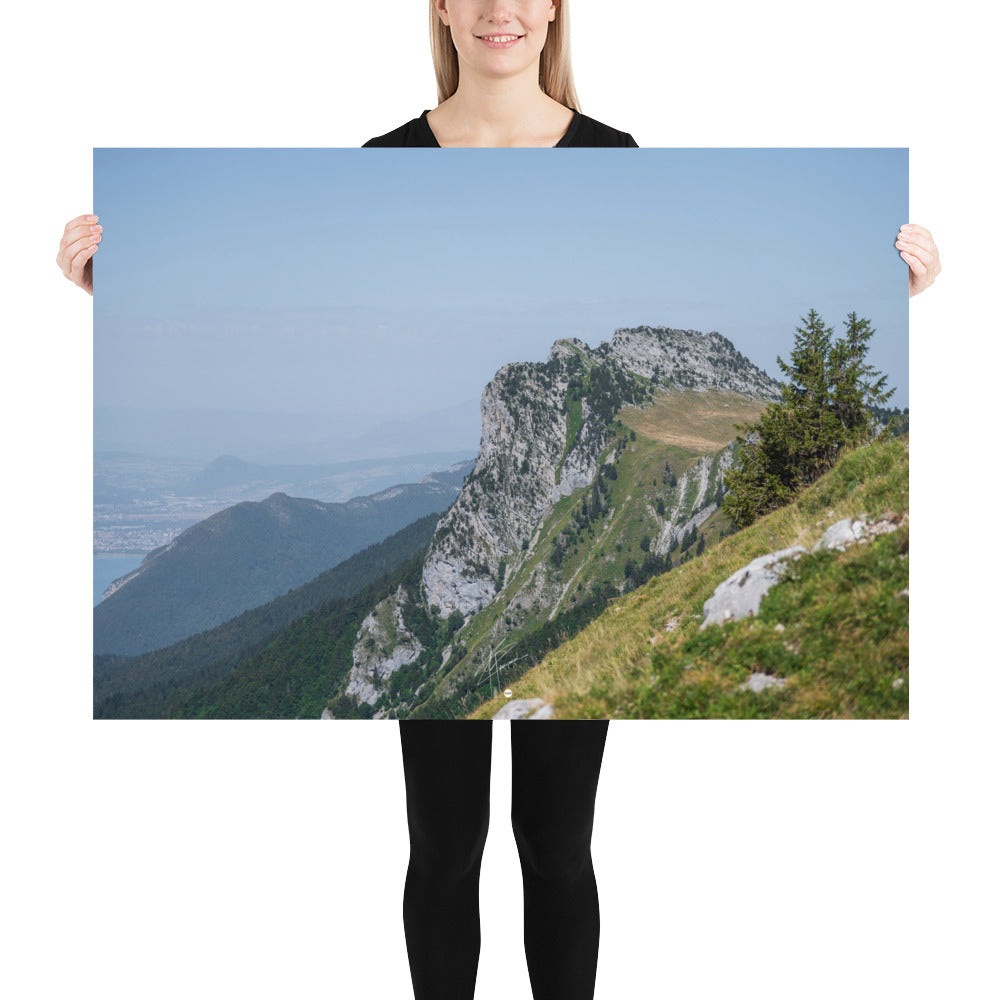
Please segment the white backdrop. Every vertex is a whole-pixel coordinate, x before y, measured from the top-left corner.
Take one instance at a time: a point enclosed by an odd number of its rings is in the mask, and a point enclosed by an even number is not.
[[[57,2],[8,12],[3,77],[7,237],[1,250],[4,291],[4,522],[8,554],[4,830],[9,996],[47,998],[85,991],[104,998],[409,997],[400,899],[407,852],[397,726],[359,723],[94,723],[90,717],[91,371],[90,299],[60,276],[53,259],[64,222],[91,207],[91,147],[122,145],[359,145],[434,104],[422,0],[335,4]],[[971,552],[992,529],[989,490],[976,472],[988,461],[985,406],[993,388],[996,322],[986,310],[995,209],[986,38],[967,2],[941,14],[929,4],[848,0],[824,7],[787,0],[767,4],[573,0],[574,67],[585,112],[652,146],[869,145],[911,147],[911,220],[929,226],[943,250],[943,277],[911,306],[914,518],[912,722],[896,724],[616,723],[610,728],[593,843],[603,912],[597,998],[772,999],[982,996],[992,927],[977,901],[994,910],[996,826],[987,815],[997,654],[973,641],[989,611],[974,587]],[[483,944],[477,1000],[527,998],[516,853],[509,827],[509,729],[495,725],[493,824],[483,870]],[[802,219],[803,235],[823,254],[822,219]]]

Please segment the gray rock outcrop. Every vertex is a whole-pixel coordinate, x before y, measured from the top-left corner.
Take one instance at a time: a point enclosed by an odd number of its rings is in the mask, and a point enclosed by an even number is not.
[[[863,514],[859,519],[845,518],[830,526],[812,549],[813,552],[828,549],[842,551],[850,545],[860,542],[866,542],[875,536],[892,532],[908,519],[908,514],[901,517],[886,516],[874,521],[869,520],[868,516]]]
[[[784,678],[778,677],[760,672],[753,672],[743,684],[739,685],[739,690],[748,690],[755,693],[774,687],[781,688],[785,686],[788,681]]]
[[[733,466],[735,444],[731,442],[715,455],[704,455],[689,469],[683,473],[677,483],[675,504],[667,513],[651,549],[657,555],[666,555],[690,530],[699,528],[719,508],[712,498],[724,479],[725,473]],[[651,516],[657,517],[654,511],[650,510]]]
[[[514,699],[503,706],[492,718],[497,721],[522,719],[539,720],[554,718],[552,705],[547,703],[541,698],[534,698],[530,699]]]
[[[601,344],[597,352],[604,348],[630,370],[653,380],[671,379],[678,387],[700,389],[721,389],[774,400],[781,398],[778,384],[741,354],[729,340],[715,331],[705,334],[698,331],[641,326],[616,330],[609,345]]]
[[[792,546],[757,558],[735,572],[718,586],[703,607],[704,620],[701,627],[743,618],[750,614],[757,614],[763,597],[781,578],[789,560],[797,559],[808,550],[800,546]],[[819,541],[810,549],[813,553],[830,549],[842,551],[849,545],[868,542],[876,536],[894,531],[909,518],[907,513],[901,516],[887,515],[872,521],[865,513],[858,518],[846,518],[838,521],[825,530]]]
[[[774,584],[779,581],[788,560],[799,556],[807,551],[803,546],[792,546],[757,558],[735,572],[718,586],[703,606],[704,620],[701,627],[732,620],[737,620],[758,612],[762,598]]]
[[[363,621],[357,634],[353,650],[353,662],[345,693],[356,698],[358,702],[375,703],[393,673],[402,666],[416,660],[423,648],[419,640],[406,629],[402,614],[403,603],[409,599],[405,590],[400,585],[395,594],[382,600]]]

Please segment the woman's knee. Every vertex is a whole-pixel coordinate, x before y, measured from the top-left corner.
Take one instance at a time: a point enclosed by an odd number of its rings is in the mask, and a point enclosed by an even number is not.
[[[592,872],[591,841],[591,827],[589,822],[576,827],[568,827],[564,824],[549,824],[523,818],[513,814],[512,825],[522,867],[526,872],[547,880],[570,881]]]
[[[478,868],[481,863],[488,830],[489,818],[488,812],[461,824],[444,822],[421,828],[419,824],[410,824],[410,862],[432,877],[448,881],[459,880]]]

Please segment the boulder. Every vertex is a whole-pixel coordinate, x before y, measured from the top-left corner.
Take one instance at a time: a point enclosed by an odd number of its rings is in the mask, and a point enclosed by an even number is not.
[[[496,720],[535,719],[543,719],[552,718],[553,714],[552,707],[541,698],[533,698],[531,699],[514,699],[502,707],[492,718]]]
[[[796,558],[807,551],[803,546],[792,546],[757,558],[738,570],[717,586],[713,594],[703,605],[704,621],[701,628],[711,624],[740,619],[758,612],[761,600],[771,587],[780,580],[788,560]]]

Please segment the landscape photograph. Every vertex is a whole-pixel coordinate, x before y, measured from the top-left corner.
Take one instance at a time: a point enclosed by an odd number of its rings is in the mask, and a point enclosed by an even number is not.
[[[906,149],[668,149],[547,151],[455,149],[443,157],[417,149],[106,149],[94,150],[94,205],[104,230],[94,317],[94,719],[908,719],[908,271],[892,244],[908,214]]]

